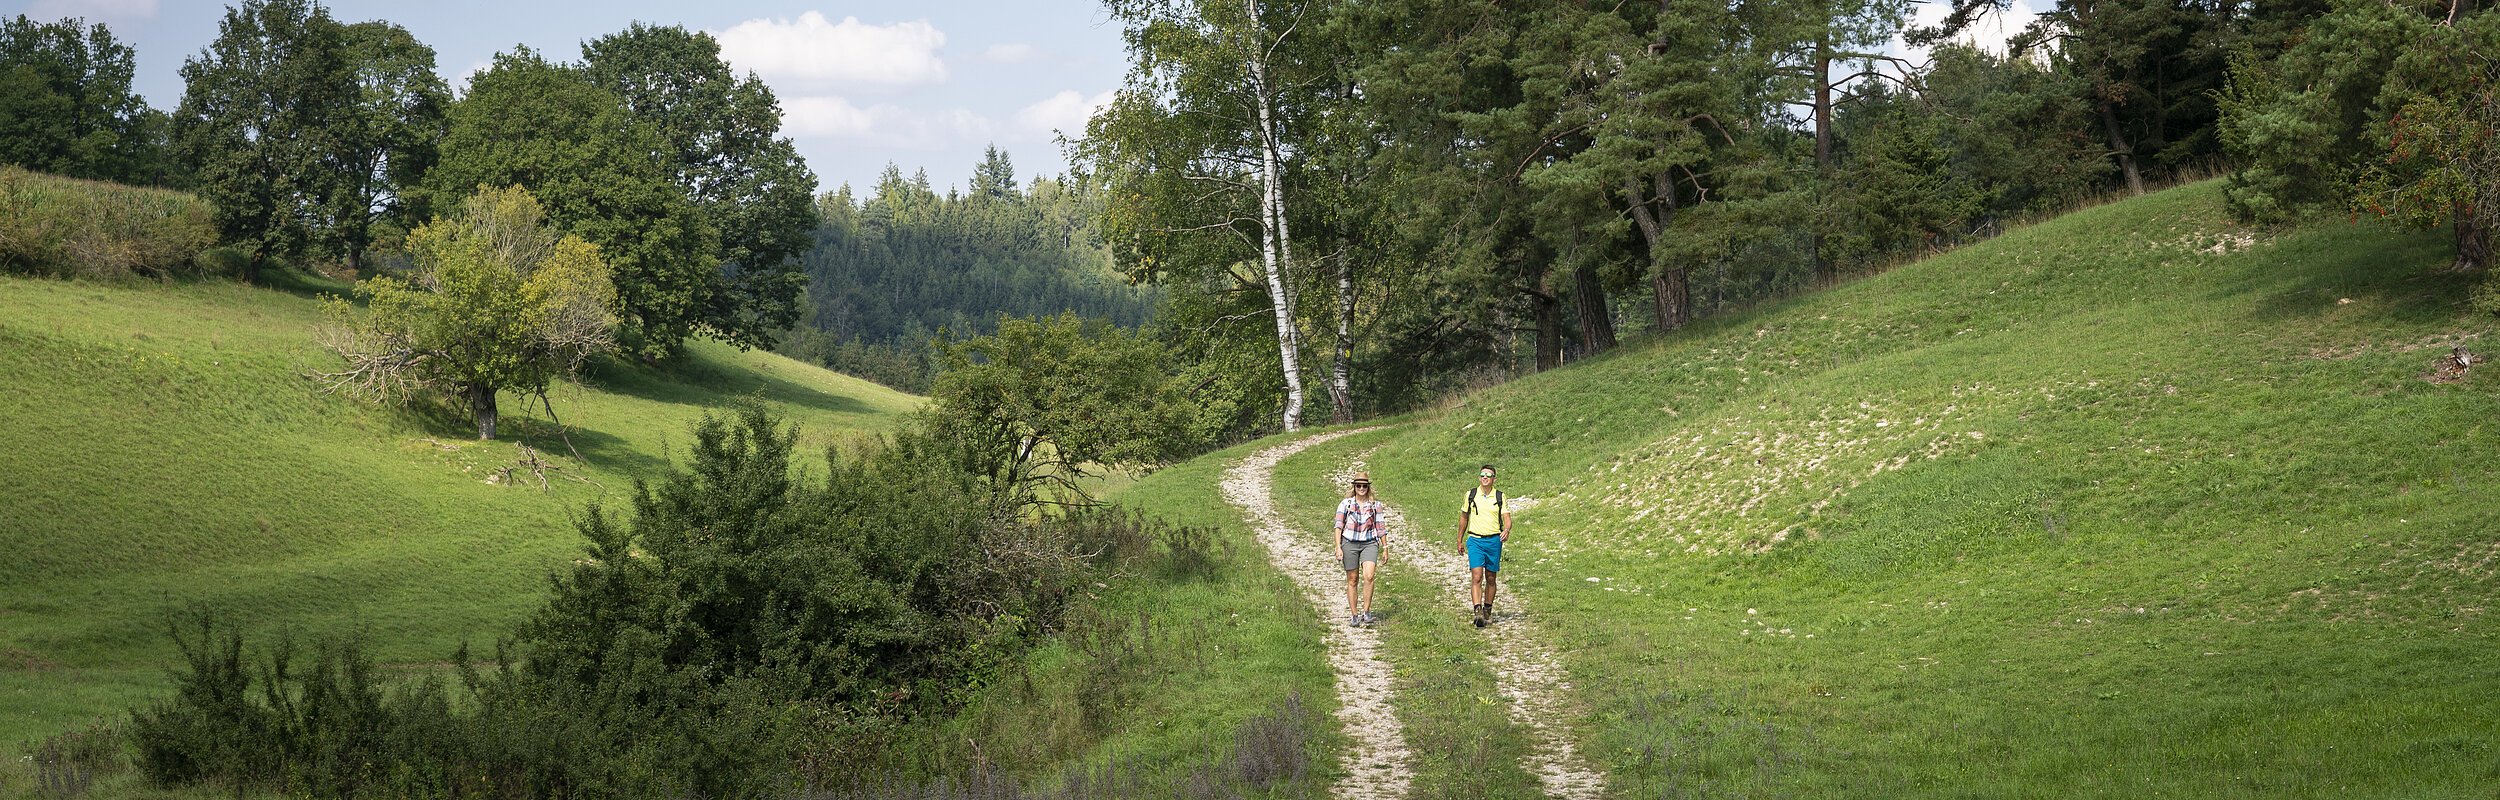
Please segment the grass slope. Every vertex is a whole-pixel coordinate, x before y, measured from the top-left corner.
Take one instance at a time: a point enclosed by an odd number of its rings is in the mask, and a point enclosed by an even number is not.
[[[1157,569],[1120,572],[1089,592],[1069,628],[1031,653],[1015,674],[1005,674],[967,699],[964,714],[920,725],[900,751],[921,754],[909,777],[916,781],[954,780],[984,766],[1042,796],[1220,796],[1264,782],[1260,797],[1319,797],[1338,776],[1344,740],[1329,716],[1336,706],[1334,678],[1322,656],[1322,632],[1292,581],[1269,567],[1243,516],[1218,493],[1219,477],[1233,462],[1283,439],[1271,439],[1227,449],[1114,487],[1108,495],[1122,510],[1205,531],[1199,551],[1210,557],[1203,568],[1184,574]]]
[[[1443,530],[1479,462],[1498,462],[1521,521],[1503,577],[1525,593],[1564,657],[1581,705],[1574,731],[1623,796],[2487,797],[2500,780],[2500,546],[2499,377],[2479,370],[2455,386],[2419,379],[2452,342],[2477,343],[2494,325],[2460,303],[2472,278],[2432,274],[2448,257],[2442,237],[2343,224],[2259,231],[2232,225],[2211,182],[2081,212],[1849,285],[1726,319],[1487,391],[1385,436],[1350,437],[1285,463],[1277,482],[1324,526],[1325,472],[1364,451],[1385,499],[1408,504],[1427,532]],[[1402,672],[1442,683],[1408,719],[1428,735],[1441,706],[1472,693],[1455,607],[1416,615],[1392,587]],[[1526,787],[1428,790],[1500,797]],[[1487,713],[1483,736],[1514,735]]]
[[[302,295],[221,283],[122,286],[0,277],[0,501],[0,715],[0,743],[28,740],[120,713],[161,689],[176,654],[162,627],[165,612],[197,602],[228,611],[260,630],[369,631],[386,663],[439,663],[465,638],[485,647],[542,596],[544,576],[579,548],[570,518],[589,502],[623,505],[633,479],[663,467],[701,413],[738,397],[756,398],[802,426],[816,447],[887,428],[918,399],[783,358],[699,341],[687,357],[660,371],[610,363],[555,393],[556,408],[585,461],[575,463],[534,399],[505,395],[503,440],[478,443],[464,418],[389,410],[322,394],[299,375],[328,357],[311,343],[319,305]],[[486,476],[520,457],[516,442],[536,446],[588,483],[556,477],[548,487],[487,484]]]

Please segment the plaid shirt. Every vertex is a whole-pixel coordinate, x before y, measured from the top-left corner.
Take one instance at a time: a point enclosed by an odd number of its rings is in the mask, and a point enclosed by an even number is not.
[[[1368,501],[1349,497],[1342,501],[1335,514],[1335,527],[1342,537],[1350,541],[1365,542],[1379,538],[1382,531],[1382,516],[1385,509],[1384,504],[1376,500]]]

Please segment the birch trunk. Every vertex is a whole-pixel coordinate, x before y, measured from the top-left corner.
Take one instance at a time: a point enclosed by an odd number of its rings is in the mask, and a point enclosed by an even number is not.
[[[1342,253],[1337,256],[1338,265],[1337,284],[1336,335],[1329,389],[1333,405],[1332,422],[1340,424],[1352,421],[1353,415],[1350,386],[1351,323],[1355,303],[1350,257]]]
[[[1831,64],[1834,57],[1828,29],[1817,41],[1814,58],[1813,79],[1815,84],[1813,113],[1814,119],[1816,174],[1814,197],[1819,207],[1828,190],[1833,170],[1833,140],[1832,127],[1833,109]],[[1823,209],[1818,208],[1814,216],[1810,238],[1810,252],[1816,277],[1827,285],[1835,280],[1834,267],[1825,252],[1825,225]]]
[[[1286,389],[1286,400],[1281,422],[1284,432],[1299,431],[1305,396],[1299,366],[1299,344],[1295,321],[1294,299],[1285,277],[1290,263],[1289,233],[1285,221],[1285,206],[1280,181],[1280,157],[1272,108],[1274,100],[1273,88],[1268,78],[1264,52],[1255,45],[1244,55],[1251,75],[1260,157],[1262,235],[1261,254],[1264,275],[1274,308],[1282,371]],[[1252,25],[1256,27],[1260,12],[1258,0],[1244,0]]]

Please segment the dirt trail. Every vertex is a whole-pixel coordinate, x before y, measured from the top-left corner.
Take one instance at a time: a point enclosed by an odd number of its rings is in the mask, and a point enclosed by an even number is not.
[[[1356,743],[1347,758],[1352,772],[1333,792],[1340,798],[1393,798],[1406,794],[1411,754],[1391,705],[1392,671],[1380,657],[1378,632],[1344,625],[1344,574],[1324,540],[1300,533],[1275,511],[1271,490],[1273,467],[1284,458],[1329,440],[1378,429],[1369,428],[1318,435],[1262,450],[1225,472],[1220,489],[1225,497],[1250,516],[1273,565],[1296,581],[1327,623],[1328,659],[1338,678],[1339,718]],[[1509,704],[1510,716],[1529,736],[1533,750],[1523,756],[1523,767],[1538,778],[1547,797],[1602,798],[1605,779],[1585,763],[1559,726],[1569,685],[1552,649],[1541,642],[1517,592],[1503,585],[1494,624],[1484,630],[1490,648],[1484,654]],[[1466,616],[1466,565],[1454,548],[1455,530],[1417,529],[1394,503],[1388,503],[1387,522],[1399,559],[1412,564],[1443,588],[1448,603],[1439,613]]]
[[[1562,697],[1571,687],[1553,649],[1546,645],[1535,629],[1523,597],[1508,580],[1499,585],[1493,624],[1483,630],[1491,646],[1484,654],[1509,705],[1510,718],[1528,735],[1533,750],[1522,758],[1522,767],[1538,777],[1547,798],[1602,798],[1606,779],[1582,759],[1559,724],[1568,707]],[[1457,548],[1456,509],[1465,489],[1459,489],[1446,504],[1448,511],[1431,519],[1443,523],[1420,528],[1405,517],[1399,504],[1384,500],[1386,525],[1405,559],[1443,588],[1447,602],[1440,611],[1458,617],[1468,616],[1468,569],[1464,555]],[[1413,501],[1428,509],[1438,507],[1428,492]],[[1363,469],[1368,450],[1347,468],[1349,472]],[[1524,497],[1507,500],[1514,513],[1525,506]]]
[[[1320,550],[1275,510],[1271,491],[1273,467],[1283,459],[1309,447],[1359,431],[1344,431],[1313,436],[1259,451],[1225,472],[1220,487],[1222,495],[1248,515],[1274,566],[1294,580],[1325,621],[1328,660],[1337,677],[1338,716],[1353,743],[1345,758],[1350,773],[1333,789],[1334,797],[1361,800],[1388,800],[1404,796],[1408,790],[1411,754],[1401,725],[1390,704],[1393,674],[1389,664],[1379,656],[1380,644],[1376,631],[1347,627],[1344,616],[1344,571],[1333,559],[1333,550]]]

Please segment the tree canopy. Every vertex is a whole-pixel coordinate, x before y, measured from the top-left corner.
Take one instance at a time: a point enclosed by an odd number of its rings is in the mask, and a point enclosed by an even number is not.
[[[131,88],[136,53],[102,24],[82,28],[77,18],[45,23],[20,15],[0,22],[0,163],[68,176],[140,184],[160,184],[170,181],[165,144],[167,115],[148,106]]]
[[[330,388],[376,398],[403,398],[427,391],[446,393],[465,401],[475,419],[480,440],[496,436],[499,391],[543,393],[553,379],[573,373],[588,357],[614,348],[614,287],[599,248],[575,236],[561,234],[548,221],[539,203],[525,189],[485,189],[464,200],[461,209],[412,232],[409,243],[416,266],[409,276],[380,275],[358,283],[358,294],[368,301],[369,311],[361,315],[343,301],[331,301],[328,346],[346,361],[342,370],[320,374]]]

